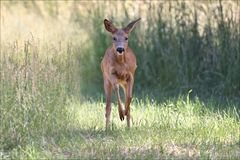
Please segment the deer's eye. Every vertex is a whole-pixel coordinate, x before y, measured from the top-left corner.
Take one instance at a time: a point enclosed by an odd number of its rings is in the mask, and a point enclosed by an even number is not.
[[[125,40],[128,40],[128,37],[125,37]]]
[[[113,37],[113,40],[116,41],[117,40],[116,37]]]

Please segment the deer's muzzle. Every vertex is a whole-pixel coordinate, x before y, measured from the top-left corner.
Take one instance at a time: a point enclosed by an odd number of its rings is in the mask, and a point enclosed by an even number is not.
[[[115,50],[120,54],[122,54],[124,52],[124,48],[119,47]]]

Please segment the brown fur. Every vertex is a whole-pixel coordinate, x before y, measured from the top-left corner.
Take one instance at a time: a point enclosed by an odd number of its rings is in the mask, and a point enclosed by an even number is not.
[[[124,121],[125,114],[127,118],[127,126],[130,127],[130,105],[132,98],[132,90],[134,82],[134,77],[135,71],[137,67],[136,62],[136,58],[132,50],[128,46],[128,35],[131,31],[135,25],[140,19],[132,22],[126,27],[122,29],[118,29],[109,21],[105,19],[104,22],[106,30],[112,33],[113,39],[113,45],[106,50],[105,54],[101,63],[101,68],[103,75],[104,83],[104,87],[106,98],[106,129],[109,125],[110,116],[111,112],[111,101],[112,89],[114,90],[117,97],[118,103],[118,108],[120,119]],[[125,95],[125,111],[123,108],[119,92],[119,86],[123,87]],[[124,47],[124,51],[121,55],[115,50],[119,46]]]

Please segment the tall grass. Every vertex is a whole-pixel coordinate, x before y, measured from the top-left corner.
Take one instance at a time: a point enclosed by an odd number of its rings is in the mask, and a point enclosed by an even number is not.
[[[28,143],[36,135],[45,135],[51,133],[66,125],[68,116],[66,112],[65,101],[68,94],[67,90],[68,86],[66,73],[60,71],[66,69],[67,64],[56,62],[60,55],[53,54],[53,58],[49,56],[45,57],[39,57],[39,50],[34,42],[26,41],[22,49],[19,49],[16,41],[15,48],[10,47],[8,48],[2,48],[3,53],[1,61],[2,70],[1,71],[1,116],[1,131],[0,129],[1,137],[1,147],[7,150],[17,145]]]

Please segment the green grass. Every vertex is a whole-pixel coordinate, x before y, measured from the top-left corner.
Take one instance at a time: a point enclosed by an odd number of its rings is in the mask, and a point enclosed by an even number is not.
[[[234,105],[225,106],[225,108],[233,108],[223,110],[215,109],[215,103],[213,99],[205,103],[197,98],[189,100],[188,96],[180,96],[180,97],[163,101],[159,103],[149,98],[144,98],[146,100],[134,99],[131,107],[133,119],[133,125],[129,130],[126,126],[126,120],[122,123],[119,118],[116,105],[113,106],[110,130],[105,131],[104,104],[103,100],[99,99],[95,101],[87,101],[69,100],[66,106],[67,110],[66,114],[67,119],[61,127],[63,127],[44,135],[40,133],[31,138],[23,145],[19,144],[10,150],[1,152],[2,158],[17,158],[28,159],[51,158],[49,159],[75,158],[86,159],[84,158],[123,159],[137,159],[141,158],[148,159],[155,159],[176,158],[184,159],[188,158],[215,159],[223,158],[232,159],[240,159],[239,145],[240,129],[239,114]]]

